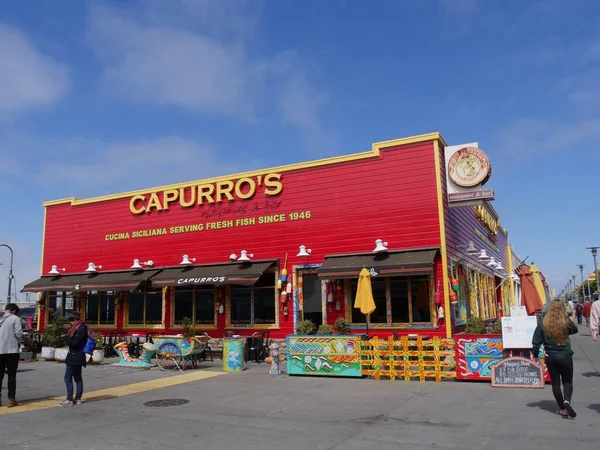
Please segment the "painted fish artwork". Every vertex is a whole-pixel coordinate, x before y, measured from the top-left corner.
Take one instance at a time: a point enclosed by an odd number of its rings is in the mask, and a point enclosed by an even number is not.
[[[287,336],[287,355],[288,375],[320,375],[350,377],[362,377],[360,352],[360,338],[353,336],[321,336],[317,337],[303,336]]]

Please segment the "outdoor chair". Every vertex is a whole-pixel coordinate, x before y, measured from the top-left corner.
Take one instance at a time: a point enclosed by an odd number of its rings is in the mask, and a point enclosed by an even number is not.
[[[262,357],[264,359],[264,332],[255,332],[252,336],[248,341],[247,356],[247,360],[254,359],[259,364]],[[254,358],[251,357],[254,355]]]

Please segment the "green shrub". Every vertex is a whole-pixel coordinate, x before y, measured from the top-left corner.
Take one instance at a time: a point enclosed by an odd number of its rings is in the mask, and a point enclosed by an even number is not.
[[[486,330],[484,321],[476,316],[472,316],[468,318],[465,329],[465,333],[470,334],[485,334]]]
[[[183,333],[183,337],[188,338],[194,337],[195,335],[195,325],[193,319],[189,317],[183,317],[182,323]]]
[[[351,323],[345,319],[343,318],[339,318],[334,322],[334,326],[337,331],[340,335],[350,334],[351,328]]]
[[[323,324],[319,326],[317,333],[319,335],[330,335],[334,334],[334,330],[333,327],[327,324]]]
[[[316,327],[314,323],[310,320],[303,320],[298,323],[296,327],[296,334],[301,335],[308,335],[315,334],[316,330]]]
[[[498,318],[494,324],[494,328],[493,330],[494,334],[502,334],[502,322],[501,318]]]
[[[66,347],[67,346],[63,338],[67,331],[67,321],[64,317],[55,314],[54,310],[49,310],[49,320],[43,335],[42,344],[45,346],[56,348]]]

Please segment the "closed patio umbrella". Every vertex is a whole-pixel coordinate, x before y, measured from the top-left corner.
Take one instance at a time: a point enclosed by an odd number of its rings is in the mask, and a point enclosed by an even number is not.
[[[526,309],[528,315],[531,315],[538,311],[543,309],[544,305],[538,291],[535,286],[532,273],[527,265],[523,264],[517,270],[517,274],[519,275],[521,283],[521,292],[522,302]]]
[[[366,316],[371,313],[376,309],[376,306],[373,297],[371,282],[371,276],[369,272],[366,268],[363,268],[360,273],[357,287],[357,291],[355,300],[354,307],[360,310]],[[365,317],[367,336],[368,334],[368,322],[367,317]]]
[[[530,267],[530,271],[532,276],[533,282],[541,300],[543,304],[548,304],[548,300],[546,297],[546,292],[539,268],[533,263]]]

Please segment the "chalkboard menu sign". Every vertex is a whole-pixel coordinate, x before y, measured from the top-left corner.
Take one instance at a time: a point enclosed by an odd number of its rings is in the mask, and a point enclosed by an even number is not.
[[[492,366],[492,375],[491,379],[493,387],[531,388],[544,388],[545,383],[543,365],[538,365],[532,360],[520,357],[511,357],[499,361]]]

